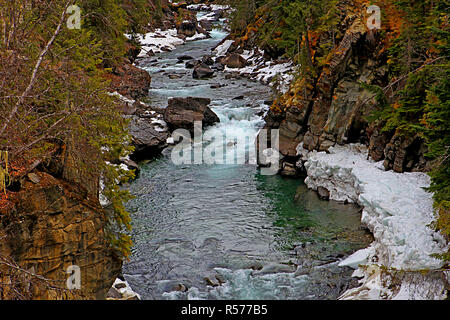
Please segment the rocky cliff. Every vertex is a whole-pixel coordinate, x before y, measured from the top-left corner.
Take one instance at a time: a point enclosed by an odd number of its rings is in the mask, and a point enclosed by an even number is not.
[[[298,159],[296,148],[302,141],[305,149],[310,150],[327,151],[331,146],[351,143],[362,143],[368,145],[370,156],[377,161],[384,160],[385,169],[393,169],[397,172],[412,171],[425,171],[430,167],[423,155],[427,152],[423,140],[417,136],[405,136],[395,132],[382,132],[380,122],[367,120],[377,106],[376,96],[369,86],[385,88],[389,86],[386,50],[386,43],[380,30],[369,30],[367,26],[367,18],[364,5],[352,5],[352,1],[340,1],[338,7],[340,15],[334,40],[335,46],[326,56],[318,57],[322,52],[322,45],[331,41],[328,35],[310,31],[308,40],[312,62],[311,66],[304,66],[304,71],[293,82],[289,90],[275,101],[266,117],[266,129],[280,129],[280,146],[279,150],[285,158],[280,173],[290,175],[296,174],[293,166]],[[304,36],[302,46],[306,42]]]
[[[20,291],[29,294],[24,298],[35,299],[64,299],[71,298],[94,299],[103,299],[119,273],[123,262],[114,253],[105,234],[105,225],[107,220],[96,196],[90,194],[79,185],[55,178],[48,173],[38,172],[30,175],[23,183],[20,191],[16,192],[8,209],[0,211],[0,254],[30,273],[26,285],[27,289]],[[0,299],[19,298],[13,288],[24,286],[17,275],[17,270],[0,263],[0,282],[8,285],[0,287]],[[67,291],[66,282],[69,276],[66,272],[71,265],[80,267],[81,275],[81,290]],[[48,280],[41,282],[41,276]]]

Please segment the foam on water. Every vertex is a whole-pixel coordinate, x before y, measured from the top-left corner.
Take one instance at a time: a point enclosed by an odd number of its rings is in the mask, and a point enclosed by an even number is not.
[[[215,287],[209,286],[206,292],[202,291],[195,287],[190,288],[187,292],[172,291],[168,293],[164,293],[163,297],[168,300],[177,300],[181,299],[196,300],[203,300],[207,299],[218,300],[283,300],[295,298],[299,292],[303,292],[308,280],[308,276],[304,275],[296,276],[295,273],[277,273],[258,276],[253,275],[254,270],[248,269],[231,270],[224,268],[215,268],[215,270],[226,281],[224,285]]]
[[[334,259],[327,256],[339,251],[348,254],[367,245],[365,241],[333,240],[343,230],[353,233],[360,233],[358,209],[319,200],[316,194],[308,191],[301,181],[285,179],[279,176],[263,176],[259,174],[256,165],[241,164],[227,165],[175,165],[170,158],[171,150],[167,149],[161,156],[142,168],[140,176],[129,188],[136,197],[126,205],[133,216],[133,246],[131,259],[124,267],[124,275],[134,290],[147,299],[301,299],[338,297],[341,284],[351,273],[333,266],[322,274],[317,270],[308,273],[304,270],[300,272],[294,267],[286,269],[280,262],[293,260],[298,264],[322,264]],[[204,146],[225,150],[226,159],[232,158],[240,163],[253,147],[256,135],[264,123],[260,114],[269,107],[263,101],[272,99],[270,88],[246,79],[226,79],[224,73],[216,73],[213,78],[202,80],[193,79],[191,70],[184,69],[184,64],[177,64],[177,56],[190,55],[197,59],[210,52],[226,35],[224,31],[216,29],[211,32],[212,38],[187,43],[172,52],[157,54],[157,65],[142,65],[152,73],[151,105],[165,108],[169,97],[203,97],[211,99],[211,107],[220,119],[220,123],[205,129],[204,136],[227,138],[219,141],[205,139]],[[222,277],[226,283],[218,287],[207,286],[203,277],[214,279],[215,275]],[[293,251],[294,244],[301,242],[312,243],[303,252]],[[246,148],[240,148],[234,143],[244,137],[248,138]],[[181,79],[168,79],[169,72],[181,73]],[[256,263],[269,273],[250,269]],[[187,292],[175,291],[177,287],[186,288]],[[297,202],[293,198],[299,191],[301,196]],[[313,219],[321,219],[320,226],[316,226]],[[336,289],[330,289],[328,283],[333,283]],[[268,268],[274,263],[276,268]]]

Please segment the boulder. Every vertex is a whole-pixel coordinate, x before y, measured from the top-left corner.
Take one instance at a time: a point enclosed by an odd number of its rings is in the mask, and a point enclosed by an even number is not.
[[[185,61],[195,59],[191,56],[187,55],[182,55],[177,57],[178,61]]]
[[[297,170],[295,166],[296,165],[289,162],[285,161],[282,164],[281,168],[280,173],[282,176],[286,176],[293,177],[297,175]]]
[[[242,68],[246,66],[246,60],[240,55],[236,53],[234,53],[230,55],[222,60],[222,64],[223,64],[230,68]]]
[[[195,21],[190,21],[186,20],[182,22],[177,26],[177,30],[178,34],[184,35],[186,37],[191,37],[195,35],[197,31],[197,22]]]
[[[207,20],[200,20],[199,23],[201,27],[207,31],[212,31],[213,27],[213,25],[211,21]]]
[[[317,190],[318,194],[320,199],[325,200],[329,200],[330,194],[330,192],[325,188],[321,186],[319,186]]]
[[[133,116],[129,124],[129,131],[132,137],[132,143],[135,148],[132,158],[133,160],[149,159],[157,155],[167,146],[166,142],[169,135],[168,130],[164,130],[154,123],[154,118],[145,118]]]
[[[211,69],[218,71],[223,71],[225,67],[220,63],[214,63],[211,67]]]
[[[169,74],[168,77],[170,79],[180,79],[182,76],[183,75],[175,74]]]
[[[107,295],[107,299],[116,300],[117,300],[122,298],[122,294],[115,288],[113,287],[108,291]]]
[[[171,130],[182,128],[190,130],[192,132],[194,128],[194,121],[201,121],[203,126],[204,127],[212,125],[221,121],[218,117],[208,106],[211,101],[210,99],[200,98],[188,97],[186,98],[173,98],[169,100],[168,107],[165,109],[164,118]]]
[[[201,62],[197,61],[199,60],[194,59],[190,60],[185,63],[185,67],[189,69],[191,69],[198,65]]]
[[[108,79],[111,80],[111,91],[116,91],[124,96],[130,97],[134,99],[138,99],[147,96],[150,89],[151,81],[151,77],[147,71],[138,68],[130,64],[124,64],[114,68],[113,73],[108,75]]]
[[[210,66],[214,65],[215,61],[213,59],[210,55],[206,55],[204,56],[203,56],[201,61],[205,64]]]
[[[207,65],[202,63],[194,68],[193,74],[193,78],[197,79],[208,78],[213,76],[214,75],[214,71]]]

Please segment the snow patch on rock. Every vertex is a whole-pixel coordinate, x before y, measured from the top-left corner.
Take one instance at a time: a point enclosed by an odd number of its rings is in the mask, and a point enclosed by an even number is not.
[[[396,173],[392,171],[384,171],[381,163],[376,163],[369,159],[367,150],[365,146],[355,144],[330,148],[329,153],[316,151],[306,152],[300,144],[297,151],[306,161],[304,165],[308,176],[305,181],[309,188],[316,190],[319,186],[327,189],[330,193],[330,199],[338,201],[345,201],[363,206],[362,221],[373,233],[375,241],[370,247],[357,252],[340,263],[340,266],[349,266],[357,269],[359,265],[382,265],[388,268],[412,271],[416,271],[425,269],[434,270],[440,268],[444,262],[431,256],[433,254],[440,254],[447,251],[448,246],[443,236],[429,226],[435,221],[432,194],[423,189],[430,185],[430,177],[424,173]],[[386,290],[382,291],[383,286],[380,279],[381,275],[370,274],[365,270],[364,286],[370,293],[352,292],[354,298],[367,298],[382,297],[381,293],[392,298]],[[417,295],[408,297],[419,299],[423,296],[415,289]],[[348,294],[342,298],[349,298]]]
[[[175,50],[176,46],[181,45],[185,43],[185,41],[178,37],[178,33],[176,29],[170,29],[164,31],[160,29],[156,29],[154,32],[150,32],[142,35],[134,35],[135,39],[141,44],[142,49],[138,57],[139,58],[145,57],[152,53],[160,53],[166,51],[170,51]],[[130,39],[134,36],[130,35],[124,35]]]
[[[187,37],[186,40],[187,41],[192,41],[205,39],[208,37],[205,34],[196,32],[196,34],[191,37]]]
[[[292,61],[285,62],[275,61],[266,61],[263,56],[265,52],[260,49],[250,51],[246,50],[240,55],[247,61],[247,65],[242,68],[231,68],[225,67],[224,72],[236,73],[271,86],[277,85],[279,90],[284,93],[288,90],[289,86],[294,78],[293,74],[295,71],[295,67]],[[215,53],[217,57],[225,56],[228,50],[232,44],[234,40],[227,40],[215,49]]]
[[[117,278],[113,284],[113,288],[119,292],[122,297],[118,299],[108,299],[111,300],[133,300],[138,299],[136,300],[141,300],[141,296],[138,293],[134,292],[127,281],[124,281],[118,278]]]
[[[214,51],[215,55],[219,57],[221,56],[225,56],[225,55],[230,47],[234,41],[235,40],[225,40],[225,41],[214,49]]]

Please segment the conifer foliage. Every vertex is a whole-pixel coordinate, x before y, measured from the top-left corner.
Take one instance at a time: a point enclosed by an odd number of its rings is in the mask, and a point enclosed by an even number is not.
[[[113,207],[110,214],[111,225],[110,230],[111,241],[124,257],[130,254],[130,240],[125,231],[130,228],[130,218],[124,207],[124,202],[130,198],[129,194],[119,188],[117,184],[130,178],[132,174],[112,165],[112,161],[130,153],[127,123],[119,112],[117,101],[108,92],[109,84],[104,76],[114,65],[124,62],[126,34],[131,28],[129,24],[137,16],[142,17],[139,6],[123,8],[124,2],[116,0],[94,1],[53,0],[49,1],[33,0],[0,0],[0,153],[1,191],[0,206],[15,194],[7,185],[16,185],[27,173],[48,163],[59,150],[63,150],[65,165],[75,168],[70,176],[73,181],[83,186],[102,185],[104,194]],[[69,7],[75,5],[81,7],[81,28],[69,28],[67,22],[71,14]]]

